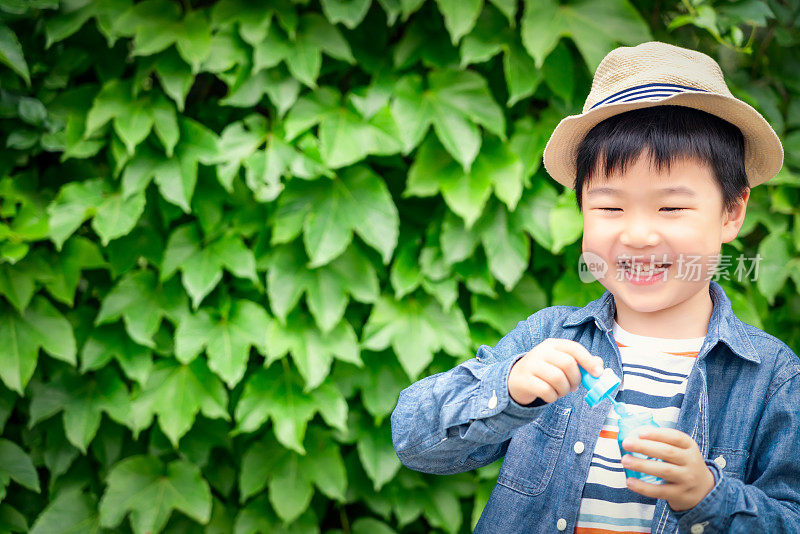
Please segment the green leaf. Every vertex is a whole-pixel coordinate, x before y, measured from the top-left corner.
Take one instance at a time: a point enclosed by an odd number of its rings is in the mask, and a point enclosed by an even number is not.
[[[505,117],[502,110],[493,98],[490,91],[486,80],[474,71],[459,71],[452,69],[442,69],[431,72],[430,77],[431,90],[435,93],[437,101],[441,104],[451,106],[466,116],[472,121],[482,126],[505,141]]]
[[[360,517],[354,521],[351,527],[352,534],[396,534],[395,530],[385,523],[374,518],[368,517]]]
[[[184,109],[186,97],[194,82],[194,75],[189,65],[183,61],[179,55],[174,50],[170,49],[160,55],[155,65],[155,70],[157,74],[164,92],[174,101],[178,110],[182,112]]]
[[[264,365],[269,366],[272,362],[283,358],[290,352],[295,363],[305,382],[304,392],[310,391],[323,382],[328,375],[334,358],[363,367],[356,335],[351,325],[346,321],[341,321],[330,331],[326,333],[322,332],[308,320],[308,317],[298,312],[287,318],[282,325],[274,321],[270,323],[265,333],[265,351],[267,358]]]
[[[238,236],[226,235],[204,246],[196,225],[189,223],[174,230],[167,243],[160,274],[160,281],[168,280],[176,270],[180,269],[182,273],[182,283],[191,297],[193,308],[196,309],[202,301],[217,285],[222,278],[223,267],[235,275],[258,283],[255,268],[255,259],[251,250],[247,248]]]
[[[332,384],[323,384],[312,391],[305,391],[297,375],[279,365],[273,365],[266,369],[260,369],[247,378],[242,394],[236,406],[235,417],[237,424],[234,434],[255,432],[270,418],[273,423],[273,431],[278,441],[285,447],[305,456],[306,452],[303,443],[308,423],[318,411],[327,424],[345,433],[348,409],[347,402],[341,392]]]
[[[370,154],[386,155],[400,152],[402,148],[397,127],[392,118],[388,117],[389,123],[386,130],[375,124],[376,121],[368,122],[358,115],[349,110],[341,108],[335,112],[328,115],[321,121],[319,127],[320,151],[324,162],[331,168],[338,168],[353,164],[363,159]]]
[[[72,182],[63,186],[54,200],[47,208],[49,216],[50,237],[59,251],[64,242],[87,218],[93,217],[92,227],[100,236],[104,247],[112,240],[128,234],[133,228],[143,212],[145,204],[144,192],[126,197],[120,193],[112,192],[110,185],[100,178],[79,182]]]
[[[37,364],[39,348],[43,349],[53,357],[71,364],[76,365],[76,342],[71,325],[48,300],[40,296],[35,296],[22,315],[7,306],[0,306],[0,339],[6,340],[0,346],[0,377],[7,387],[23,395],[25,386],[31,377]]]
[[[241,496],[242,501],[267,487],[271,505],[286,523],[295,520],[309,505],[314,485],[330,498],[344,502],[347,483],[345,468],[339,448],[331,439],[330,433],[317,427],[310,427],[306,441],[308,445],[308,454],[302,456],[286,450],[269,440],[263,440],[254,444],[243,456],[240,480]]]
[[[152,350],[133,341],[120,325],[115,324],[101,326],[94,329],[81,347],[80,357],[81,363],[81,372],[98,369],[108,364],[112,358],[116,360],[127,377],[137,382],[141,385],[145,384],[153,368]]]
[[[369,414],[373,416],[375,423],[379,425],[391,414],[395,407],[400,393],[408,384],[408,378],[402,367],[395,359],[385,358],[381,354],[366,351],[364,355],[367,372],[358,372],[359,383],[363,404]]]
[[[583,231],[583,219],[581,214],[577,207],[574,190],[568,188],[563,194],[559,196],[558,201],[549,214],[551,235],[553,236],[553,243],[551,251],[557,255],[563,248],[579,239]]]
[[[75,236],[67,240],[59,254],[42,254],[37,260],[40,264],[43,271],[48,274],[39,279],[54,298],[73,308],[76,290],[80,281],[82,272],[89,269],[105,268],[108,264],[103,257],[97,244],[82,236]]]
[[[321,519],[314,513],[313,507],[309,507],[293,522],[286,524],[273,512],[274,506],[269,500],[267,493],[263,493],[249,502],[237,515],[233,532],[237,534],[254,534],[261,533],[290,534],[294,532],[317,532]]]
[[[511,292],[502,293],[496,298],[489,298],[479,295],[473,295],[473,313],[470,317],[471,322],[481,321],[487,323],[500,333],[505,333],[513,329],[519,321],[527,317],[533,313],[547,306],[547,297],[545,292],[533,277],[525,275]]]
[[[418,287],[422,279],[421,272],[418,263],[418,252],[420,243],[420,239],[408,239],[398,246],[398,251],[392,264],[389,277],[394,293],[394,297],[397,301]]]
[[[387,107],[367,121],[349,108],[340,106],[341,97],[329,88],[322,87],[310,95],[299,99],[287,115],[286,122],[287,142],[314,125],[319,124],[320,153],[327,166],[331,168],[337,168],[350,165],[363,159],[370,154],[388,155],[400,152],[402,148],[400,125],[396,122]]]
[[[285,324],[288,313],[296,306],[304,291],[309,308],[317,324],[324,333],[328,333],[342,320],[350,296],[361,302],[370,303],[375,301],[379,294],[379,282],[375,268],[357,247],[348,247],[344,253],[328,264],[316,269],[306,268],[307,257],[296,241],[289,245],[275,247],[264,262],[267,272],[267,289],[271,308],[278,318]]]
[[[517,6],[518,2],[515,0],[490,0],[491,3],[505,15],[508,20],[509,26],[515,27],[516,23],[516,18]]]
[[[56,532],[64,534],[75,534],[96,533],[100,529],[96,498],[90,493],[83,493],[80,487],[69,487],[61,490],[36,519],[29,534],[48,534]]]
[[[197,314],[185,316],[177,326],[175,334],[175,356],[183,363],[187,363],[195,358],[205,348],[208,355],[208,367],[232,388],[243,378],[252,345],[258,346],[262,341],[260,333],[266,331],[269,325],[269,319],[263,307],[251,301],[236,299],[232,301],[229,314],[219,314],[200,309]]]
[[[68,183],[61,188],[53,202],[47,208],[49,218],[50,236],[59,251],[68,237],[88,218],[96,212],[96,206],[102,204],[104,197],[110,192],[110,188],[104,180],[98,178],[84,181]]]
[[[602,59],[619,43],[633,46],[642,42],[652,40],[650,29],[636,10],[627,0],[582,0],[569,4],[559,4],[554,0],[526,0],[521,27],[522,43],[534,59],[537,67],[541,68],[545,59],[553,50],[562,36],[568,36],[572,38],[590,70],[594,72]]]
[[[136,146],[144,140],[149,134],[154,124],[154,116],[149,101],[144,100],[131,102],[126,108],[124,112],[115,116],[114,121],[114,130],[125,145],[129,154],[133,155],[135,151]]]
[[[335,181],[321,180],[313,182],[293,181],[280,196],[275,217],[274,234],[270,244],[286,243],[294,239],[302,229],[306,250],[311,260],[308,266],[313,268],[325,265],[341,254],[350,245],[353,230],[368,244],[380,251],[384,264],[389,264],[399,233],[399,221],[397,209],[383,180],[366,166],[346,168]]]
[[[186,365],[180,365],[163,359],[157,363],[147,382],[138,393],[134,393],[131,407],[135,437],[140,430],[150,426],[153,416],[157,414],[159,426],[176,449],[180,439],[191,429],[198,411],[209,418],[229,420],[227,409],[228,398],[224,386],[208,369],[202,359],[197,359]]]
[[[558,43],[551,53],[547,57],[542,67],[542,71],[546,83],[551,90],[567,102],[571,102],[575,83],[573,67],[574,61],[572,55],[563,41]]]
[[[377,492],[396,475],[401,465],[392,444],[391,433],[386,420],[381,427],[370,425],[364,425],[359,428],[356,446],[359,458],[365,471],[373,483],[373,488]]]
[[[424,91],[421,79],[415,75],[410,75],[399,80],[391,106],[391,113],[399,129],[405,152],[409,151],[421,141],[431,123],[441,143],[465,171],[469,170],[480,148],[481,140],[480,132],[476,125],[481,125],[505,141],[505,118],[501,109],[491,96],[485,79],[475,72],[450,69],[432,71],[429,77],[430,89]]]
[[[100,520],[102,526],[106,528],[117,527],[127,513],[133,530],[137,534],[160,532],[166,524],[174,509],[179,511],[201,523],[208,523],[211,511],[211,495],[210,490],[199,469],[188,461],[181,459],[175,460],[166,465],[153,456],[139,456],[128,457],[114,465],[107,477],[108,485],[99,504]]]
[[[35,285],[36,273],[32,270],[30,265],[19,263],[16,266],[6,263],[0,264],[0,291],[19,313],[23,313],[27,307],[35,291]]]
[[[64,11],[57,16],[47,19],[45,24],[46,44],[46,48],[50,48],[54,43],[62,41],[79,30],[88,20],[96,14],[97,10],[96,4],[90,2],[84,6],[72,11]]]
[[[478,18],[474,29],[462,40],[460,48],[461,61],[459,65],[462,69],[470,64],[488,61],[502,51],[507,42],[511,37],[507,22],[497,10],[491,9],[484,9]]]
[[[20,119],[29,124],[35,126],[42,126],[47,117],[47,111],[43,103],[39,99],[28,97],[23,97],[19,99],[18,106],[18,111]]]
[[[106,368],[93,375],[85,375],[61,373],[46,384],[32,384],[33,396],[31,403],[30,426],[43,419],[63,410],[63,423],[67,439],[84,454],[99,428],[103,411],[120,424],[129,425],[130,413],[128,390],[113,368]]]
[[[248,116],[245,120],[231,123],[221,132],[218,143],[220,158],[217,164],[217,174],[218,180],[229,193],[232,189],[232,182],[238,174],[243,161],[252,155],[264,142],[267,137],[267,124],[260,115],[253,114]]]
[[[99,312],[94,322],[95,326],[116,321],[122,317],[126,330],[133,340],[140,344],[152,348],[156,347],[152,337],[157,330],[169,306],[166,301],[174,295],[174,291],[167,291],[167,286],[159,286],[156,281],[155,275],[152,271],[144,270],[135,270],[127,272],[109,293],[103,297]]]
[[[17,395],[8,389],[0,385],[0,432],[2,432],[13,410],[16,403]]]
[[[120,193],[107,194],[101,204],[96,207],[96,213],[92,221],[92,227],[100,237],[102,245],[106,247],[111,240],[127,235],[134,227],[144,211],[146,201],[144,191],[126,198]]]
[[[4,24],[0,23],[0,62],[8,66],[24,80],[29,87],[30,85],[30,75],[28,67],[24,57],[22,48],[16,34]]]
[[[563,273],[553,285],[551,306],[562,305],[583,306],[600,297],[607,289],[596,280],[586,284],[579,276],[577,257],[574,262],[568,259],[563,261],[565,265],[575,265],[577,268],[568,268],[564,269]]]
[[[351,65],[355,64],[355,59],[351,51],[350,45],[340,31],[332,24],[322,16],[316,13],[305,13],[299,18],[297,32],[297,42],[308,42],[311,46],[315,46],[328,55],[332,57],[346,62]]]
[[[299,467],[296,455],[290,455],[286,460],[277,466],[271,478],[271,487],[269,493],[270,501],[278,515],[283,521],[288,522],[295,520],[309,507],[314,491],[307,474]]]
[[[465,172],[461,166],[451,159],[436,139],[430,136],[422,145],[409,171],[407,187],[402,196],[430,196],[440,190],[449,208],[463,218],[468,229],[472,227],[481,215],[492,190],[513,210],[522,194],[522,164],[517,156],[495,138],[488,138],[469,172]]]
[[[0,528],[5,532],[29,532],[29,527],[26,518],[18,511],[10,505],[6,503],[2,503],[0,506]]]
[[[153,126],[157,136],[164,146],[167,157],[172,157],[174,149],[179,139],[179,130],[175,108],[169,102],[165,97],[160,95],[153,102],[152,112],[154,120]]]
[[[322,62],[322,51],[334,58],[343,60],[351,64],[356,63],[349,45],[338,29],[317,13],[306,13],[300,19],[297,33],[288,49],[285,61],[290,73],[302,83],[313,89],[317,88],[316,81],[319,75]]]
[[[21,485],[33,491],[40,493],[40,488],[38,474],[30,458],[23,449],[13,442],[6,439],[0,438],[0,498],[4,498],[8,484],[12,480]]]
[[[444,18],[445,25],[450,35],[452,44],[456,45],[462,37],[471,31],[475,24],[480,14],[484,4],[483,0],[435,0]]]
[[[382,296],[373,307],[363,331],[362,344],[365,348],[372,350],[382,350],[391,346],[408,376],[414,381],[431,362],[436,351],[443,350],[455,357],[470,352],[467,342],[468,336],[468,328],[460,308],[454,307],[447,313],[429,298],[425,297],[418,299],[407,298],[402,301],[394,301]]]
[[[487,256],[489,267],[492,273],[504,286],[506,291],[510,291],[518,282],[527,268],[531,254],[529,238],[519,229],[515,227],[513,220],[509,218],[507,211],[501,205],[496,205],[492,211],[487,214],[487,218],[482,223],[480,229],[481,240]]]
[[[176,36],[176,48],[184,60],[192,66],[192,72],[196,74],[200,69],[201,64],[208,58],[211,50],[211,31],[208,19],[206,17],[205,11],[201,10],[191,10],[185,16],[178,28]]]
[[[760,292],[766,298],[771,306],[774,302],[775,298],[788,278],[793,259],[788,236],[782,233],[768,234],[759,244],[758,249],[759,260],[757,265],[758,269],[756,284]]]
[[[321,6],[326,18],[333,24],[340,22],[344,23],[348,28],[352,29],[359,25],[366,15],[372,2],[369,0],[321,0]]]

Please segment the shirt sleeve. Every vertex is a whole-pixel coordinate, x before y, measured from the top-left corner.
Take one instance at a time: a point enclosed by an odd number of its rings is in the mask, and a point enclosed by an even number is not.
[[[795,367],[793,374],[782,382],[768,399],[756,433],[751,451],[752,464],[750,484],[726,475],[710,459],[705,462],[714,474],[716,483],[713,489],[694,507],[685,511],[673,512],[678,520],[679,534],[712,533],[743,533],[768,532],[777,534],[797,532],[800,524],[800,464],[797,460],[800,455],[800,373]]]
[[[508,379],[512,365],[534,347],[530,329],[536,328],[537,313],[522,321],[493,347],[481,344],[476,356],[448,371],[426,377],[401,390],[396,406],[391,415],[391,429],[394,448],[403,465],[418,471],[437,474],[451,474],[471,470],[491,463],[505,455],[510,438],[519,427],[533,420],[548,407],[547,403],[518,404],[508,393]]]

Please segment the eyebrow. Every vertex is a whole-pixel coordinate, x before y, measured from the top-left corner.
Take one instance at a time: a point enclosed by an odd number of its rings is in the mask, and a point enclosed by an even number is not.
[[[691,197],[695,197],[697,196],[695,192],[686,186],[675,186],[671,187],[661,188],[656,191],[662,195],[679,194]],[[588,191],[586,196],[593,196],[603,194],[608,194],[614,196],[620,196],[623,194],[623,190],[617,188],[605,187],[598,187]]]

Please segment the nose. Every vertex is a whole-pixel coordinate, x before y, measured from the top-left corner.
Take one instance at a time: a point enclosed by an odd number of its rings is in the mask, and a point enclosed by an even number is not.
[[[660,237],[658,233],[650,223],[639,218],[639,219],[628,221],[620,236],[620,242],[624,245],[632,247],[645,247],[658,245],[660,241]]]

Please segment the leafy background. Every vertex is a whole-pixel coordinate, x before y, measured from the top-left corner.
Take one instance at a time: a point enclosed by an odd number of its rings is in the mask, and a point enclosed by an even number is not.
[[[573,193],[550,179],[539,164],[548,135],[563,116],[579,112],[598,62],[612,47],[656,39],[705,51],[720,61],[733,92],[763,112],[784,141],[787,162],[779,177],[753,191],[741,235],[721,252],[763,257],[757,279],[721,279],[740,317],[800,349],[800,180],[800,70],[798,0],[737,2],[580,0],[561,5],[554,0],[262,0],[145,0],[0,0],[0,429],[0,526],[7,532],[292,532],[363,533],[471,531],[496,480],[500,463],[453,476],[432,476],[402,468],[392,448],[388,417],[402,388],[421,377],[451,368],[510,330],[519,319],[549,304],[581,305],[603,293],[599,283],[581,284],[576,269],[582,228]]]

